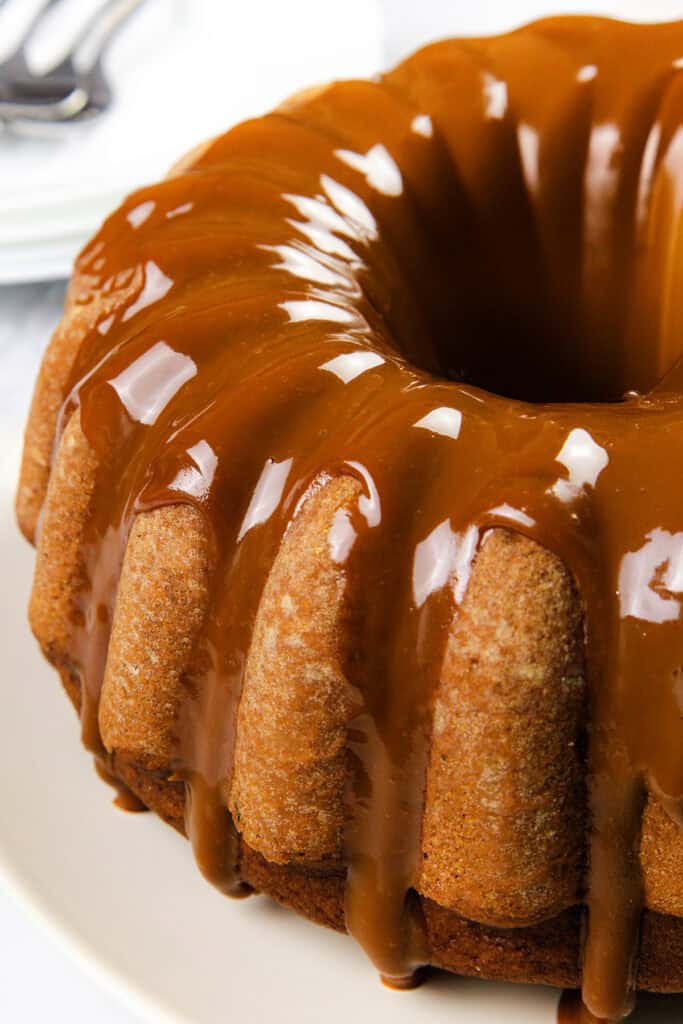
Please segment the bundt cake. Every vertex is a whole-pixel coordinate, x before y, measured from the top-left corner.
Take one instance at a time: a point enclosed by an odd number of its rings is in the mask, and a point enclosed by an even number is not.
[[[318,921],[353,933],[387,981],[404,986],[429,962],[462,974],[582,987],[587,1013],[615,1021],[629,1013],[635,989],[683,990],[683,490],[676,467],[683,444],[683,81],[683,22],[640,27],[598,18],[557,18],[500,37],[446,41],[426,48],[377,80],[343,82],[311,90],[195,151],[164,181],[130,197],[78,258],[62,321],[45,356],[28,422],[18,498],[20,528],[38,546],[30,624],[80,714],[86,747],[148,806],[190,837],[202,872],[225,893],[262,890]]]

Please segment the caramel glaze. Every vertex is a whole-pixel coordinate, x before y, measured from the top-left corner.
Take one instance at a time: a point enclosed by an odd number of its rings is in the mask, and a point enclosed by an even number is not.
[[[600,1021],[589,1012],[582,1001],[580,992],[575,990],[564,990],[558,1006],[557,1020],[557,1024],[600,1024]]]
[[[589,768],[591,824],[582,999],[596,1017],[618,1021],[631,1007],[643,893],[637,857],[642,808],[649,790],[681,821],[683,754],[679,679],[683,660],[683,486],[676,465],[683,438],[682,351],[683,23],[639,27],[595,18],[557,18],[498,38],[443,42],[425,49],[377,81],[349,82],[308,93],[216,140],[174,177],[133,195],[80,255],[81,305],[107,299],[107,310],[83,345],[63,404],[61,431],[76,407],[99,466],[86,545],[90,586],[84,589],[73,659],[83,680],[83,737],[98,752],[97,708],[119,568],[132,520],[139,511],[185,501],[205,519],[212,551],[212,597],[203,657],[205,673],[180,714],[177,773],[189,790],[188,827],[202,871],[223,891],[239,893],[236,835],[227,809],[237,709],[259,596],[284,532],[303,499],[322,478],[348,473],[363,489],[352,515],[346,564],[358,639],[347,669],[355,706],[347,729],[352,768],[347,797],[347,924],[387,980],[403,985],[424,962],[423,929],[414,895],[434,691],[451,621],[480,539],[495,525],[525,533],[558,554],[574,575],[584,606],[590,705]],[[415,600],[416,547],[430,535],[443,541],[427,598]]]

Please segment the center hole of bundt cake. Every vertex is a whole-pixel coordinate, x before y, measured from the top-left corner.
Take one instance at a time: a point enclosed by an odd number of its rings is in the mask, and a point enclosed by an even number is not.
[[[451,380],[469,384],[501,396],[533,403],[610,403],[622,401],[628,393],[648,393],[682,355],[683,341],[656,309],[639,302],[623,268],[608,268],[605,283],[594,278],[587,287],[579,258],[567,259],[568,280],[558,275],[549,283],[540,260],[535,261],[525,249],[524,237],[518,234],[519,260],[508,252],[504,261],[489,251],[468,261],[469,253],[454,255],[431,333],[431,359],[417,360],[423,367]]]
[[[630,340],[616,325],[604,330],[603,334],[573,330],[570,325],[543,315],[542,311],[498,305],[492,300],[490,309],[483,307],[468,319],[454,317],[453,323],[438,335],[434,345],[436,366],[425,367],[450,380],[472,385],[500,396],[532,403],[610,403],[622,401],[628,392],[648,393],[681,355],[663,352],[658,339],[643,332]]]
[[[503,397],[534,403],[558,403],[620,400],[624,392],[604,381],[601,388],[587,375],[583,375],[571,351],[570,340],[557,330],[545,330],[531,317],[524,317],[517,311],[496,315],[496,309],[481,310],[480,316],[459,329],[456,335],[447,336],[437,347],[439,372],[449,379],[472,385]]]

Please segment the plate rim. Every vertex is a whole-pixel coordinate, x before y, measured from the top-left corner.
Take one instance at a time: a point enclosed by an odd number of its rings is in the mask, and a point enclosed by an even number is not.
[[[7,853],[7,847],[0,842],[0,886],[15,899],[20,910],[56,948],[65,954],[92,982],[145,1024],[191,1024],[186,1016],[174,1011],[151,995],[98,953],[97,948],[80,936],[77,930],[34,890]]]

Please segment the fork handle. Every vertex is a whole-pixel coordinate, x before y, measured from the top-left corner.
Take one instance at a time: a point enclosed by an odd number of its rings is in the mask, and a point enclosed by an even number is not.
[[[79,72],[86,73],[94,69],[117,32],[122,25],[145,0],[107,0],[91,17],[77,38],[66,57],[72,59]]]

